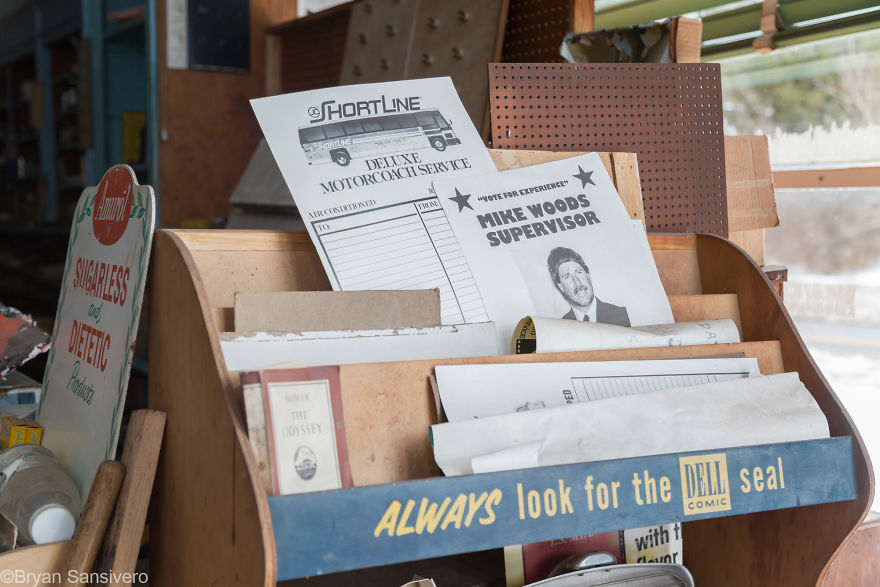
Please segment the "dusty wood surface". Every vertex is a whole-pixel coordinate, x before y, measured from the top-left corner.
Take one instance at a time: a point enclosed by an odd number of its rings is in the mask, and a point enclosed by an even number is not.
[[[304,236],[263,233],[160,231],[156,235],[151,320],[151,406],[169,411],[169,434],[159,470],[153,511],[154,577],[176,584],[231,583],[236,580],[268,585],[274,580],[275,552],[267,503],[243,424],[240,395],[227,373],[219,349],[214,309],[231,306],[234,288],[294,289],[326,283],[317,256]],[[867,510],[873,483],[862,443],[845,412],[813,362],[769,282],[757,266],[726,240],[713,237],[665,235],[649,238],[668,294],[736,294],[744,339],[743,346],[683,347],[540,356],[540,360],[610,359],[715,355],[740,350],[752,357],[775,345],[776,366],[760,366],[764,373],[796,369],[829,419],[832,435],[854,434],[859,500],[686,523],[687,561],[699,584],[811,585],[818,582],[824,568]],[[424,424],[436,418],[427,377],[436,361],[345,366],[341,372],[348,441],[356,485],[436,475]],[[534,356],[492,358],[500,362],[530,361]],[[249,252],[235,242],[242,237],[256,246]],[[230,283],[230,266],[243,275]],[[190,253],[186,242],[201,250]],[[441,361],[446,364],[477,359]]]
[[[116,575],[134,572],[143,533],[164,432],[166,413],[153,410],[135,410],[130,417],[121,461],[126,473],[113,514],[104,539],[96,566],[97,571],[113,571]],[[111,581],[107,585],[125,584]]]
[[[78,583],[75,578],[91,571],[109,523],[111,515],[117,503],[117,499],[125,474],[125,466],[119,461],[104,461],[99,466],[83,510],[73,538],[73,547],[67,562],[67,573],[63,578],[65,587],[69,587]]]
[[[576,32],[585,31],[590,31],[594,29],[594,0],[571,0],[572,14],[571,20],[572,26],[571,30]]]
[[[702,35],[702,20],[679,17],[672,22],[670,26],[675,28],[673,33],[671,30],[672,43],[671,52],[674,53],[673,59],[677,63],[699,63],[701,55]]]
[[[735,322],[740,333],[742,333],[742,326],[739,311],[738,300],[736,294],[719,294],[713,295],[705,294],[703,295],[672,295],[668,296],[675,322],[681,322],[729,318]]]
[[[776,207],[774,185],[771,171],[767,136],[729,136],[724,138],[729,231],[770,228],[780,225]]]
[[[875,585],[880,577],[880,522],[880,515],[873,511],[869,517],[873,519],[862,524],[845,545],[829,567],[822,583],[822,587],[846,587]]]
[[[275,581],[275,549],[266,497],[249,447],[238,400],[233,402],[218,340],[211,327],[211,314],[205,299],[206,288],[193,259],[175,233],[160,231],[155,236],[151,295],[149,407],[168,413],[167,432],[159,461],[151,507],[151,583],[158,585],[225,585],[237,583],[271,586]]]
[[[73,547],[73,539],[54,543],[24,547],[0,555],[0,570],[24,570],[37,576],[45,574],[49,577],[54,573],[59,573],[63,577],[69,555]],[[38,581],[36,585],[51,585],[51,583]]]

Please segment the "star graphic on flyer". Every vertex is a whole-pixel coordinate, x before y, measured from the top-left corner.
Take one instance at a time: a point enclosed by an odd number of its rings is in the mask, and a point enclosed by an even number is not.
[[[459,207],[459,212],[463,211],[465,207],[474,210],[468,201],[472,194],[462,194],[457,187],[455,188],[456,196],[448,199],[457,203]]]
[[[593,171],[588,172],[583,170],[580,164],[578,167],[579,173],[572,176],[578,178],[582,183],[582,188],[586,186],[588,183],[595,186],[596,185],[591,177],[593,173]]]

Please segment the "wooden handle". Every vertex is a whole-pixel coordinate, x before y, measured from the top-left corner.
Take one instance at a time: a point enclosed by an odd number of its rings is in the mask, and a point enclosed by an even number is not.
[[[119,461],[105,461],[100,464],[73,538],[73,545],[68,560],[64,586],[72,587],[70,571],[75,571],[75,575],[90,572],[114,508],[125,473],[125,466]]]

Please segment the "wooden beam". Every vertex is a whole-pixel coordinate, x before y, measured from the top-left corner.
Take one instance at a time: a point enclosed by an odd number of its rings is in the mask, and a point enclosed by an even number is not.
[[[850,168],[780,171],[774,171],[773,176],[774,185],[778,189],[829,188],[880,187],[880,167],[854,167]]]
[[[137,410],[132,413],[128,426],[122,458],[126,473],[113,516],[108,527],[95,570],[115,573],[115,577],[124,577],[126,573],[134,572],[143,532],[165,426],[166,413],[155,410]],[[117,581],[110,580],[106,585],[118,585]]]
[[[73,546],[68,560],[64,586],[71,587],[79,582],[75,579],[90,573],[115,506],[125,472],[125,466],[119,461],[106,460],[100,464],[73,538]]]
[[[572,32],[580,32],[591,31],[595,29],[594,24],[594,0],[572,0]]]
[[[761,35],[753,41],[753,47],[756,52],[763,54],[771,52],[776,49],[775,40],[775,35],[781,29],[778,8],[778,0],[764,0],[762,7],[762,14],[760,22]]]

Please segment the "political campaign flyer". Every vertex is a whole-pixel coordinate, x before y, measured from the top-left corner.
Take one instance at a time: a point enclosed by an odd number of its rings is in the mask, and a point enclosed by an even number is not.
[[[434,187],[467,260],[491,320],[496,323],[500,352],[508,352],[512,333],[519,320],[528,315],[630,326],[673,323],[673,316],[642,226],[630,219],[599,156],[594,153],[504,172],[465,177],[435,179]]]
[[[480,294],[441,206],[431,190],[432,179],[492,172],[496,168],[463,106],[449,77],[328,88],[253,100],[251,104],[268,143],[316,247],[334,290],[379,290],[440,289],[442,318],[444,325],[488,321]]]

